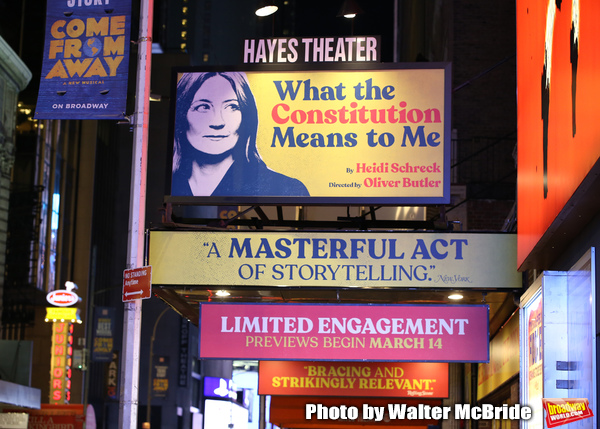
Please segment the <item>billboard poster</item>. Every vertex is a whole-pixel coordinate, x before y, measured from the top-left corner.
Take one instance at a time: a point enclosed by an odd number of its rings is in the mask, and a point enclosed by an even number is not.
[[[221,285],[246,287],[251,286],[371,287],[491,288],[522,288],[522,278],[515,265],[516,235],[512,234],[335,232],[164,231],[150,231],[149,260],[153,267],[153,285]]]
[[[534,415],[533,419],[529,423],[529,427],[541,424],[541,417],[543,413],[541,409],[541,400],[543,396],[543,340],[542,336],[543,332],[542,317],[543,317],[542,308],[542,295],[539,295],[533,302],[529,303],[526,311],[529,315],[528,320],[528,338],[529,344],[527,357],[528,361],[527,373],[528,381],[529,404],[532,408]]]
[[[320,396],[397,397],[448,398],[448,363],[440,362],[333,362],[283,361],[259,361],[259,395]]]
[[[485,305],[360,305],[326,304],[239,304],[201,303],[200,308],[199,357],[223,359],[296,360],[350,361],[354,360],[444,362],[489,362],[489,339],[488,335],[489,307]]]
[[[169,371],[169,356],[153,356],[152,366],[153,368],[152,393],[154,397],[166,397],[169,386],[168,369]]]
[[[35,119],[120,119],[124,117],[126,105],[130,38],[131,0],[92,1],[70,0],[47,0],[47,9],[45,39],[40,87],[35,113]]]
[[[341,204],[448,204],[450,196],[449,166],[450,136],[449,63],[416,65],[399,64],[349,66],[341,69],[287,67],[282,65],[242,70],[216,68],[176,70],[175,78],[172,132],[173,144],[172,180],[169,198],[174,201],[189,200],[199,204],[213,204],[217,200],[233,203],[260,201],[264,203]]]
[[[544,415],[542,404],[544,393],[544,366],[543,357],[544,353],[543,346],[543,307],[542,288],[536,288],[535,284],[521,297],[520,328],[520,382],[522,387],[520,395],[521,403],[531,407],[532,413],[532,418],[523,422],[525,429],[540,429],[544,427],[543,421]]]
[[[113,358],[114,338],[113,331],[115,327],[115,309],[112,307],[95,307],[93,331],[93,342],[91,354],[92,361],[97,362],[110,362]]]
[[[477,389],[477,399],[480,400],[488,395],[512,377],[519,373],[520,369],[519,332],[519,321],[518,316],[513,315],[500,331],[498,332],[490,342],[490,364],[478,364]]]
[[[518,203],[519,235],[518,262],[520,269],[542,268],[540,264],[535,265],[534,258],[547,262],[545,252],[546,235],[556,234],[557,226],[553,223],[563,223],[572,209],[568,201],[583,188],[585,178],[600,158],[600,123],[597,119],[597,101],[600,97],[600,86],[597,76],[600,59],[600,52],[595,45],[600,36],[600,29],[597,24],[600,19],[600,2],[593,0],[560,2],[545,0],[517,0],[516,5],[517,39],[518,133]],[[558,214],[564,209],[566,214]]]

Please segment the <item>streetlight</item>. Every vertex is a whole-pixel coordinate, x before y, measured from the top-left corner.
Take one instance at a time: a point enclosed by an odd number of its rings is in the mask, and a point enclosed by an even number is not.
[[[357,14],[363,13],[363,11],[356,1],[357,0],[344,0],[339,12],[338,13],[338,17],[342,16],[349,19],[355,18]]]
[[[256,15],[262,17],[271,15],[275,13],[278,9],[278,8],[275,4],[274,6],[274,1],[262,0],[259,5],[258,9],[255,12]]]
[[[344,1],[339,11],[337,16],[346,18],[351,20],[351,35],[355,34],[354,33],[354,18],[359,14],[364,12],[355,0],[344,0]]]

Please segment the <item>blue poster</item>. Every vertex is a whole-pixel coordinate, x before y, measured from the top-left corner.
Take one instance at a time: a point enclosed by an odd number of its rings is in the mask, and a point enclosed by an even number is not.
[[[95,307],[94,311],[93,340],[91,353],[92,361],[97,362],[109,362],[113,359],[114,341],[115,317],[115,309],[111,307]]]
[[[45,40],[41,78],[35,115],[35,119],[122,119],[125,115],[127,88],[130,38],[131,0],[47,0],[47,10]]]

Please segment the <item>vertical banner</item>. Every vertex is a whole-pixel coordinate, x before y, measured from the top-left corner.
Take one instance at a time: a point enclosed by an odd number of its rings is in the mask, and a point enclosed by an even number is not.
[[[542,296],[540,295],[526,310],[529,314],[527,327],[529,348],[526,357],[528,360],[528,370],[526,374],[528,381],[529,403],[533,410],[535,415],[536,411],[542,416],[540,399],[541,400],[543,396],[543,351],[542,347],[543,343],[542,332],[543,334],[542,323]],[[541,421],[536,418],[535,422]]]
[[[540,287],[531,297],[521,298],[520,331],[520,348],[521,354],[520,375],[521,391],[520,395],[522,404],[526,404],[532,408],[532,418],[522,423],[525,429],[543,429],[543,413],[542,402],[544,391],[543,342],[543,310],[542,291]]]
[[[189,348],[189,321],[185,318],[182,317],[180,327],[179,359],[178,376],[178,383],[180,387],[187,387],[188,367],[189,355],[190,357]]]
[[[44,52],[39,92],[35,115],[35,119],[118,119],[124,117],[126,105],[130,36],[131,0],[92,1],[72,0],[47,0],[47,11]]]
[[[106,397],[111,400],[118,400],[118,378],[119,356],[118,352],[113,352],[111,355],[111,360],[106,365],[105,369],[105,373]]]
[[[92,361],[99,362],[107,362],[112,360],[114,343],[113,330],[115,323],[114,308],[106,307],[96,307],[94,317],[94,336],[92,350]]]
[[[154,397],[166,397],[169,385],[168,375],[169,363],[169,356],[153,356],[153,360],[152,364],[153,368],[153,376],[152,391]]]
[[[72,348],[73,338],[72,334],[73,330],[73,326],[70,322],[62,321],[53,322],[52,331],[51,364],[50,392],[49,403],[54,404],[69,404],[70,400],[71,376],[71,367],[73,350]]]

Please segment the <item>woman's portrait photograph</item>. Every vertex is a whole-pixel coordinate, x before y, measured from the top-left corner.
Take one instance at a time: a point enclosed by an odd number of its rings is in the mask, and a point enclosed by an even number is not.
[[[259,120],[256,102],[245,73],[241,72],[191,72],[183,73],[177,84],[177,95],[175,116],[171,195],[176,196],[310,196],[307,188],[301,181],[272,170],[266,165],[257,149],[257,137]]]

